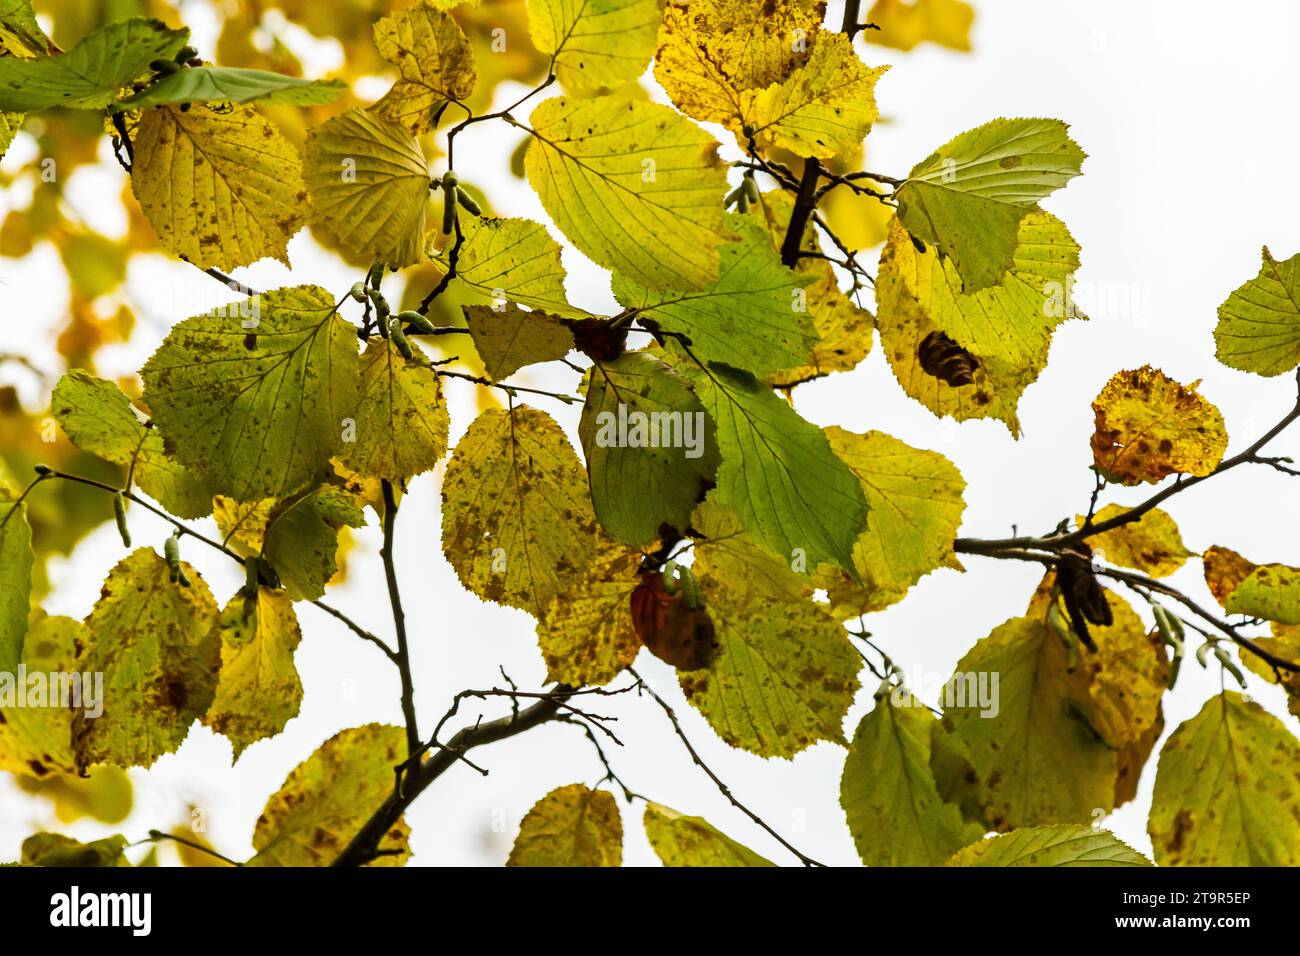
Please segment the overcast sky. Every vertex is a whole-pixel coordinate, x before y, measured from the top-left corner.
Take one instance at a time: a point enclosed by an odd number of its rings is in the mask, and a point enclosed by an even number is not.
[[[884,122],[869,139],[872,168],[898,176],[954,135],[999,115],[1064,118],[1089,156],[1082,176],[1047,202],[1083,246],[1078,298],[1092,321],[1066,324],[1056,335],[1050,365],[1019,406],[1024,436],[1015,442],[1001,424],[941,422],[901,392],[877,349],[857,371],[804,386],[796,394],[801,413],[820,424],[887,431],[916,446],[941,451],[959,466],[968,483],[964,535],[1046,530],[1087,507],[1091,401],[1114,371],[1150,363],[1200,390],[1224,412],[1233,450],[1246,445],[1285,413],[1295,398],[1291,377],[1268,380],[1220,367],[1214,359],[1215,310],[1230,291],[1257,272],[1262,244],[1282,259],[1300,250],[1300,183],[1290,171],[1300,153],[1300,131],[1284,107],[1300,76],[1293,40],[1300,32],[1300,5],[1280,1],[1248,3],[978,0],[972,55],[924,48],[907,55],[860,44],[868,63],[895,65],[876,87]],[[247,857],[255,818],[288,772],[338,729],[371,721],[399,722],[396,678],[386,661],[318,610],[299,606],[305,638],[296,658],[306,692],[301,714],[278,738],[252,746],[232,772],[230,744],[201,727],[148,773],[136,772],[137,808],[119,830],[133,838],[179,822],[191,802],[205,809],[212,841],[230,856]],[[439,549],[438,471],[414,482],[402,512],[397,554],[412,634],[417,700],[426,732],[459,689],[497,685],[501,665],[521,687],[539,688],[545,675],[528,614],[481,603],[462,589]],[[489,777],[458,765],[407,814],[416,864],[501,864],[522,814],[551,787],[602,776],[589,745],[575,727],[546,728],[475,753]],[[637,666],[678,709],[685,731],[738,795],[804,851],[829,863],[857,862],[837,796],[844,750],[820,744],[791,761],[765,760],[725,747],[682,700],[668,667],[644,653]],[[947,676],[966,649],[1004,620],[1022,613],[1041,569],[970,557],[966,574],[943,570],[926,577],[899,606],[869,618],[868,626],[918,687]],[[625,745],[610,756],[632,788],[685,813],[698,814],[778,862],[789,855],[729,805],[690,761],[652,701],[628,697],[601,703]],[[1241,469],[1178,497],[1170,509],[1192,550],[1224,544],[1258,561],[1297,561],[1296,486],[1272,471]],[[173,322],[219,303],[220,288],[193,270],[155,260],[134,265],[130,287],[143,320],[137,342],[104,355],[105,374],[134,372]],[[62,313],[56,255],[47,245],[22,262],[0,261],[0,351],[33,351],[30,328],[54,326]],[[502,211],[548,221],[527,186],[510,177],[506,162],[518,134],[481,123],[459,145],[479,152],[472,173]],[[49,612],[85,616],[121,548],[108,525],[56,568]],[[386,599],[374,526],[361,534],[348,583],[330,598],[372,629],[388,633]],[[51,819],[47,805],[19,798],[7,780],[0,783],[0,859],[15,858],[22,837]],[[121,211],[96,200],[121,185],[118,168],[80,174],[69,194],[81,212],[110,233],[122,227]],[[301,235],[291,244],[295,281],[345,289],[355,278]],[[1195,713],[1220,684],[1218,674],[1189,663],[1165,711],[1170,730]],[[571,299],[591,309],[612,308],[607,276],[567,249]],[[1144,853],[1154,758],[1135,802],[1114,813],[1106,824]],[[222,558],[190,547],[185,557],[200,568],[221,604],[243,581]],[[628,864],[653,862],[635,807],[624,811]],[[264,263],[239,275],[260,289],[291,282],[283,267]],[[452,389],[453,439],[475,414],[471,392]],[[1173,581],[1207,603],[1199,562],[1193,561]],[[136,508],[132,519],[138,541],[162,543],[164,530]],[[1285,716],[1281,693],[1255,680],[1258,700]],[[870,703],[871,677],[845,725],[849,734]],[[1300,454],[1300,429],[1278,440],[1274,453]],[[31,149],[20,141],[5,162],[12,169]],[[538,400],[569,427],[577,414]],[[102,835],[102,828],[83,822],[70,831],[84,837]],[[39,345],[36,360],[57,368],[54,351]],[[1106,499],[1131,503],[1145,494],[1137,488]],[[570,388],[572,376],[540,380]]]

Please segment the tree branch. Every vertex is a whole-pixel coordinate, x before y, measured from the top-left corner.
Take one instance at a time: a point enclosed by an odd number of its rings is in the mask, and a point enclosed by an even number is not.
[[[384,506],[382,521],[383,542],[380,550],[394,622],[397,641],[395,660],[400,676],[401,688],[401,705],[406,731],[408,747],[408,756],[414,755],[420,748],[420,738],[414,704],[414,691],[410,663],[404,610],[402,606],[394,559],[395,525],[398,509],[392,484],[387,478],[381,481]]]

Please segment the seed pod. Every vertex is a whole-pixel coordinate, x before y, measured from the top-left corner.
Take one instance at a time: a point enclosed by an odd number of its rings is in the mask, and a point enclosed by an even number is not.
[[[171,74],[176,72],[182,67],[176,62],[171,60],[155,59],[149,63],[149,68],[154,71],[161,74]]]
[[[752,174],[747,173],[743,178],[741,185],[745,195],[751,203],[759,203],[761,198],[759,190]]]
[[[472,215],[477,216],[482,216],[482,211],[477,201],[464,190],[458,188],[456,194],[457,200],[464,209]]]
[[[917,356],[923,371],[955,388],[974,384],[974,374],[980,367],[979,360],[945,333],[936,330],[929,332],[917,348]]]
[[[444,202],[441,228],[442,234],[451,235],[455,227],[456,209],[458,201],[458,190],[454,183],[448,185],[444,180]]]
[[[391,313],[391,310],[384,296],[375,289],[367,287],[366,293],[375,309],[379,321],[386,321]]]
[[[1216,645],[1214,651],[1223,668],[1233,675],[1243,690],[1246,689],[1246,681],[1242,672],[1232,659],[1227,650],[1223,646]]]
[[[355,282],[352,286],[349,294],[353,300],[359,303],[364,303],[366,299],[366,285],[362,282]]]
[[[403,357],[409,360],[414,358],[413,350],[403,331],[400,316],[396,316],[389,322],[389,336]]]
[[[749,208],[749,199],[746,191],[742,187],[737,198],[737,212],[743,215],[748,214]]]
[[[1197,662],[1203,667],[1207,667],[1207,656],[1214,647],[1214,643],[1207,640],[1198,649],[1196,653]]]
[[[457,175],[453,170],[449,170],[443,175],[442,182],[445,187],[450,187],[458,185],[459,180]]]
[[[743,191],[742,187],[737,187],[729,192],[724,199],[724,209],[729,209],[732,205],[736,204]]]
[[[1173,622],[1173,617],[1163,606],[1153,603],[1152,608],[1158,630],[1165,644],[1176,649],[1181,647],[1181,638]]]
[[[169,569],[171,582],[189,588],[190,583],[181,565],[179,543],[179,531],[166,538],[164,546],[164,557]]]
[[[1168,679],[1167,688],[1171,690],[1173,689],[1177,681],[1183,659],[1180,647],[1172,661]]]
[[[173,60],[178,64],[182,64],[198,56],[198,50],[192,46],[184,46],[177,54]]]
[[[676,562],[670,560],[665,563],[662,573],[664,590],[668,595],[676,595],[678,588],[677,575],[677,566]]]
[[[47,477],[53,474],[53,470],[46,465],[38,463],[33,466],[33,471],[42,478]]]
[[[705,602],[697,580],[690,568],[686,567],[679,568],[682,595],[682,599],[688,609],[695,610],[700,610],[704,608]]]
[[[410,331],[414,334],[431,334],[436,331],[436,327],[430,319],[416,311],[407,310],[397,314],[396,319],[401,321],[404,325],[410,327]]]
[[[124,496],[120,492],[114,495],[114,512],[116,524],[123,543],[124,547],[130,549],[132,544],[126,520],[126,508]]]

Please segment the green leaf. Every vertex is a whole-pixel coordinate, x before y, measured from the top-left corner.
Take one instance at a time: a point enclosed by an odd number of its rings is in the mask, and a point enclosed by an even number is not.
[[[717,830],[701,817],[684,815],[659,804],[647,802],[643,819],[643,823],[649,843],[666,867],[771,867],[775,864]]]
[[[742,241],[721,246],[718,278],[697,292],[652,292],[617,273],[612,286],[618,302],[671,332],[688,335],[692,352],[702,361],[719,361],[761,377],[805,363],[818,336],[802,290],[813,280],[784,267],[764,228],[751,217],[728,214],[727,227],[739,234]]]
[[[679,682],[688,702],[698,710],[724,742],[761,756],[790,758],[821,739],[844,745],[843,720],[859,687],[857,674],[863,663],[841,627],[817,607],[759,595],[729,596],[724,587],[710,587],[711,578],[704,580],[709,616],[714,623],[718,649],[708,668],[679,672]]]
[[[349,253],[366,259],[377,257],[390,267],[403,267],[423,261],[430,178],[426,162],[415,137],[400,125],[355,107],[312,130],[305,148],[304,173],[313,204],[312,222],[332,234]]]
[[[374,40],[379,53],[398,70],[399,79],[373,108],[380,116],[400,124],[417,135],[433,131],[433,114],[449,101],[463,100],[473,92],[477,77],[472,47],[456,21],[447,13],[425,0],[406,7],[374,24]]]
[[[29,112],[57,106],[67,108],[97,110],[109,106],[121,88],[149,71],[149,63],[156,59],[172,59],[190,38],[188,29],[171,30],[158,20],[136,18],[112,22],[88,35],[67,53],[34,59],[0,57],[0,111]]]
[[[642,645],[633,625],[630,606],[631,594],[640,583],[641,552],[607,540],[602,537],[589,568],[567,591],[554,597],[537,626],[539,646],[547,666],[548,682],[561,682],[574,686],[607,684],[634,661]]]
[[[202,66],[181,69],[158,80],[146,89],[113,104],[113,111],[137,109],[174,103],[193,102],[228,101],[241,104],[257,101],[270,105],[315,105],[333,102],[348,86],[342,80],[309,80],[268,71],[232,67]]]
[[[1300,625],[1300,569],[1279,564],[1267,564],[1254,569],[1232,592],[1225,604],[1225,609],[1231,614],[1239,614],[1266,619],[1289,625]]]
[[[488,374],[494,381],[503,381],[524,366],[563,359],[574,346],[573,334],[556,316],[540,311],[527,312],[512,303],[506,303],[503,308],[484,306],[465,306],[463,310],[473,341]]]
[[[1052,119],[997,119],[959,135],[912,169],[905,184],[898,190],[899,218],[910,234],[952,258],[967,292],[997,284],[1012,264],[1018,242],[1019,225],[1037,202],[1078,175],[1086,154],[1067,136],[1068,124]]]
[[[330,472],[329,458],[340,450],[345,420],[354,414],[359,387],[356,328],[339,316],[326,291],[314,286],[300,286],[264,292],[235,307],[225,307],[178,323],[143,368],[144,397],[171,453],[189,468],[208,480],[217,492],[242,500],[287,496]]]
[[[1050,823],[1092,821],[1094,809],[1111,810],[1117,771],[1115,751],[1102,742],[1072,705],[1075,695],[1063,642],[1043,619],[1024,617],[1008,620],[975,645],[958,664],[945,693],[955,698],[944,703],[943,730],[969,762],[964,774],[953,774],[935,766],[940,793],[963,807],[964,814],[998,831]]]
[[[400,727],[373,723],[342,731],[326,741],[314,754],[291,771],[278,791],[269,799],[256,825],[252,842],[257,853],[246,865],[288,867],[329,866],[381,804],[393,793],[394,767],[406,758],[405,731]],[[403,866],[409,856],[409,828],[400,820],[384,837],[379,848],[384,851],[370,866]]]
[[[853,545],[867,524],[868,507],[860,480],[833,452],[825,433],[805,420],[771,390],[744,373],[715,364],[706,371],[686,362],[676,363],[691,382],[716,430],[721,457],[714,500],[735,510],[747,532],[775,553],[790,560],[803,559],[810,568],[827,561],[853,572]]]
[[[507,862],[507,866],[532,867],[618,867],[622,859],[622,824],[614,797],[609,791],[590,789],[580,784],[571,784],[553,790],[535,804],[524,818]]]
[[[18,496],[9,490],[0,481],[0,671],[13,672],[22,658],[23,642],[29,616],[33,569],[35,558],[25,504],[18,504]]]
[[[945,865],[959,867],[999,867],[1014,866],[1047,867],[1149,867],[1152,863],[1107,831],[1080,825],[1059,825],[1019,829],[983,840],[961,850],[950,858]]]
[[[438,379],[420,351],[412,360],[404,359],[390,339],[370,338],[361,359],[360,395],[357,405],[354,434],[346,435],[339,457],[345,466],[362,476],[385,479],[399,485],[414,476],[432,470],[448,450],[449,413]]]
[[[669,107],[613,96],[577,100],[561,97],[543,101],[531,115],[535,138],[525,157],[527,176],[549,216],[578,249],[599,264],[648,289],[702,289],[718,278],[718,246],[724,241],[722,197],[726,189],[726,168],[716,155],[717,142],[707,133]]]
[[[93,376],[77,368],[65,374],[53,390],[51,411],[73,444],[84,451],[128,469],[134,464],[134,482],[174,516],[192,519],[206,516],[212,509],[212,491],[209,485],[182,465],[165,451],[162,437],[155,429],[147,428],[132,406],[129,398],[113,383]]]
[[[117,835],[88,843],[82,843],[70,837],[52,833],[38,833],[27,838],[22,844],[22,864],[30,866],[80,868],[123,867],[130,866],[123,853],[127,843],[125,837]]]
[[[878,116],[874,92],[875,83],[890,67],[867,68],[858,57],[849,38],[839,33],[822,33],[813,43],[806,61],[781,82],[760,90],[741,93],[742,112],[760,144],[789,150],[798,156],[830,159],[841,154],[849,154],[861,145]]]
[[[860,721],[849,750],[840,784],[840,799],[861,860],[869,866],[938,866],[957,849],[982,836],[982,829],[964,821],[958,808],[940,798],[930,765],[931,735],[937,722],[925,706],[899,687],[895,704],[888,688],[877,694],[875,707]]]
[[[443,550],[463,585],[483,599],[528,611],[541,621],[551,600],[580,580],[592,558],[595,545],[595,525],[581,465],[560,426],[546,413],[521,404],[510,411],[489,408],[475,420],[455,448],[442,485]]]
[[[552,56],[555,72],[565,86],[571,88],[615,87],[638,79],[650,63],[662,17],[660,0],[528,0],[529,31],[534,46],[541,52]]]
[[[1148,827],[1158,866],[1294,866],[1300,863],[1300,744],[1280,720],[1239,693],[1226,691],[1208,701],[1197,715],[1180,726],[1166,741],[1159,760]]]
[[[952,544],[963,518],[965,482],[957,468],[942,454],[913,448],[878,430],[857,435],[834,426],[826,430],[832,450],[861,480],[870,512],[870,524],[854,545],[854,565],[863,583],[861,587],[843,573],[829,591],[835,617],[842,619],[882,609],[900,600],[921,577],[946,563],[952,554]]]
[[[14,45],[21,47],[21,51],[32,56],[46,56],[53,52],[56,48],[40,27],[31,0],[0,0],[0,44],[14,52]]]
[[[0,709],[0,770],[40,779],[52,774],[73,775],[75,771],[71,740],[74,711],[57,699],[47,698],[44,706],[27,705]],[[34,612],[23,643],[21,661],[28,674],[80,674],[80,653],[87,645],[87,632],[82,623],[71,618],[46,616],[41,612]],[[86,686],[79,703],[89,709],[96,703],[87,698],[95,689]],[[5,679],[9,679],[15,668],[5,667]],[[57,686],[51,683],[50,692]]]
[[[73,721],[73,747],[79,772],[97,763],[149,767],[161,756],[176,751],[185,739],[193,722],[206,712],[213,699],[219,658],[218,640],[213,630],[218,611],[206,584],[191,566],[182,566],[192,584],[187,588],[171,582],[168,563],[152,549],[142,547],[126,557],[113,569],[87,622],[89,645],[80,667],[85,672],[103,674],[103,714],[95,717],[79,711]]]
[[[661,524],[685,531],[695,504],[713,481],[719,462],[716,439],[701,404],[685,380],[675,369],[650,354],[632,351],[611,362],[597,362],[586,376],[586,400],[579,425],[579,435],[588,465],[588,477],[595,514],[604,531],[623,543],[643,547],[659,539]]]
[[[229,104],[221,108],[198,103],[188,110],[166,105],[144,111],[135,135],[135,157],[131,172],[132,187],[144,213],[165,249],[203,268],[233,269],[269,257],[288,265],[287,244],[305,220],[307,195],[297,148],[254,108]]]
[[[457,271],[453,282],[495,300],[494,304],[506,301],[564,316],[581,316],[586,314],[568,304],[564,285],[566,273],[561,261],[561,247],[540,224],[525,219],[460,217],[463,240],[457,258]],[[430,265],[441,275],[448,270],[449,245],[439,257],[430,259]]]
[[[737,597],[771,597],[797,603],[811,597],[815,587],[810,567],[795,571],[791,561],[779,557],[757,543],[744,529],[735,511],[719,504],[712,495],[695,509],[689,526],[697,533],[694,538],[694,570],[697,576],[710,578],[723,586],[728,594]]]
[[[1233,291],[1218,311],[1219,320],[1214,333],[1217,359],[1229,367],[1266,376],[1279,375],[1300,365],[1300,254],[1279,263],[1265,246],[1262,251],[1263,264],[1258,275]]]
[[[240,589],[223,610],[215,625],[222,650],[215,697],[202,722],[232,742],[236,760],[251,743],[275,736],[283,730],[287,722],[299,713],[303,689],[292,657],[302,637],[291,599],[286,592],[259,587],[254,595]]]
[[[336,573],[339,529],[344,526],[358,528],[365,524],[364,512],[355,498],[345,490],[331,485],[325,485],[280,501],[264,500],[240,503],[219,496],[214,503],[216,520],[232,548],[246,555],[260,554],[271,562],[292,600],[315,600],[323,595],[327,584]]]

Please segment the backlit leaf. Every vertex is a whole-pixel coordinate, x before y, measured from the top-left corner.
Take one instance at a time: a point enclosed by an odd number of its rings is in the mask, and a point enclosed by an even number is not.
[[[83,868],[116,867],[127,867],[131,865],[122,853],[127,845],[125,837],[117,835],[88,843],[82,843],[65,835],[50,833],[38,833],[27,838],[22,844],[22,863],[29,866]]]
[[[1239,614],[1266,619],[1288,625],[1300,625],[1300,569],[1279,564],[1266,564],[1256,568],[1232,591],[1225,604],[1225,609],[1231,614]]]
[[[425,0],[421,0],[374,24],[374,41],[381,55],[398,69],[400,79],[373,108],[381,116],[404,126],[417,135],[433,130],[433,114],[448,101],[465,99],[472,92],[477,79],[473,51],[465,34],[451,16]]]
[[[353,109],[312,130],[305,147],[304,174],[313,204],[312,223],[324,227],[352,254],[367,259],[378,257],[388,266],[404,267],[424,260],[424,236],[429,203],[429,171],[415,136],[399,125],[365,110]]]
[[[647,289],[701,290],[719,277],[718,246],[724,241],[722,197],[726,189],[726,169],[716,155],[717,142],[708,133],[667,107],[613,96],[580,100],[561,97],[543,101],[530,116],[535,137],[524,160],[528,179],[550,217],[575,246],[598,264]]]
[[[40,779],[55,775],[75,775],[71,733],[75,704],[86,710],[104,702],[91,699],[95,687],[82,684],[81,697],[66,706],[60,698],[35,699],[17,681],[14,668],[4,670],[0,680],[0,770]],[[80,674],[79,658],[87,643],[87,632],[82,623],[71,618],[46,616],[38,612],[33,617],[22,645],[21,661],[28,674]],[[6,706],[6,697],[15,693],[28,695],[23,706]],[[48,691],[54,695],[59,685],[51,680]]]
[[[303,689],[292,657],[302,636],[291,600],[285,592],[260,587],[254,596],[238,591],[215,622],[221,649],[221,660],[214,699],[202,722],[232,741],[236,760],[251,743],[280,734],[287,722],[299,713]]]
[[[1300,860],[1300,745],[1281,721],[1239,693],[1226,691],[1208,701],[1197,715],[1180,726],[1167,740],[1161,752],[1148,825],[1158,866],[1295,866]]]
[[[944,865],[964,867],[994,867],[1017,866],[1042,867],[1136,867],[1151,866],[1150,861],[1129,847],[1108,831],[1080,825],[1060,825],[1018,829],[986,839],[965,848],[951,857]]]
[[[0,589],[0,671],[13,672],[21,659],[30,606],[33,567],[35,559],[25,504],[18,504],[18,495],[0,483]]]
[[[1096,424],[1092,442],[1095,464],[1102,473],[1125,485],[1159,482],[1170,474],[1207,475],[1217,467],[1228,445],[1222,414],[1196,391],[1197,383],[1185,387],[1148,365],[1139,369],[1117,372],[1093,402]]]
[[[110,574],[87,622],[89,644],[80,666],[82,671],[103,674],[104,710],[97,718],[80,711],[73,720],[73,747],[79,772],[101,762],[124,767],[150,767],[160,756],[177,751],[194,721],[206,712],[213,699],[219,659],[218,641],[213,630],[218,611],[207,586],[192,567],[182,565],[191,584],[188,588],[171,582],[167,563],[151,548],[140,548],[123,559]]]
[[[684,532],[696,503],[713,481],[719,463],[716,439],[702,406],[681,374],[649,353],[632,352],[610,362],[597,362],[587,376],[586,400],[579,426],[579,435],[587,462],[590,490],[595,513],[603,530],[616,539],[635,546],[647,546],[660,536],[662,524]]]
[[[689,336],[692,352],[702,361],[719,361],[761,376],[803,364],[818,337],[802,291],[812,280],[785,268],[762,226],[749,217],[729,213],[726,226],[740,236],[742,241],[721,247],[718,279],[697,292],[652,292],[617,274],[612,287],[621,305],[632,308],[664,329]]]
[[[483,599],[528,611],[541,621],[552,599],[570,589],[584,574],[595,547],[595,526],[582,467],[562,430],[550,415],[527,406],[517,406],[511,411],[488,409],[475,420],[455,448],[442,485],[443,549],[463,585]]]
[[[230,67],[202,66],[182,69],[162,78],[143,91],[119,101],[113,106],[113,110],[136,109],[175,103],[225,101],[243,104],[255,101],[270,105],[312,105],[333,102],[347,87],[341,80],[309,80],[268,71]]]
[[[636,80],[646,69],[654,52],[661,16],[661,0],[529,0],[528,9],[530,35],[537,50],[553,56],[556,73],[566,88],[613,87]]]
[[[513,303],[508,303],[501,309],[488,306],[465,306],[464,312],[471,336],[488,375],[495,381],[503,381],[524,366],[563,359],[574,346],[573,336],[568,328],[554,316],[540,311],[526,312]]]
[[[618,867],[622,859],[622,825],[614,796],[607,790],[592,790],[580,784],[572,784],[551,791],[531,808],[524,818],[507,862],[507,866]]]
[[[339,316],[327,292],[315,286],[299,286],[266,292],[237,307],[220,308],[177,324],[142,369],[145,399],[170,451],[185,465],[209,481],[217,492],[242,500],[289,495],[330,471],[329,458],[341,449],[344,419],[354,415],[358,386],[357,340],[354,327]]]
[[[896,704],[888,691],[877,696],[874,708],[860,722],[849,750],[840,784],[840,799],[860,857],[868,866],[938,866],[956,850],[981,836],[982,829],[963,820],[957,807],[940,798],[930,766],[931,736],[936,721],[928,709],[900,688]]]
[[[962,0],[876,0],[866,15],[866,21],[875,24],[878,29],[863,31],[863,38],[868,42],[903,50],[911,50],[920,43],[930,42],[959,51],[970,51],[970,30],[974,17],[974,12],[970,5]]]
[[[1300,365],[1300,254],[1279,263],[1265,246],[1262,252],[1263,263],[1258,275],[1235,290],[1218,309],[1219,320],[1214,333],[1217,359],[1230,367],[1267,376],[1279,375]]]
[[[157,430],[147,428],[132,407],[129,398],[114,384],[77,369],[66,373],[54,389],[51,401],[51,411],[73,443],[82,450],[128,469],[134,464],[134,482],[175,516],[183,518],[203,517],[212,511],[212,491],[206,482],[188,470],[165,451],[162,437]]]
[[[134,18],[111,22],[85,37],[67,53],[30,59],[15,56],[0,58],[0,110],[28,112],[54,107],[96,110],[108,106],[121,88],[149,71],[149,63],[156,59],[172,60],[189,38],[188,29],[172,30],[158,20]]]
[[[1258,566],[1235,551],[1218,546],[1211,546],[1202,554],[1204,576],[1208,588],[1220,605],[1226,605],[1230,596],[1242,582],[1254,572]]]
[[[666,867],[771,867],[775,864],[720,832],[701,817],[684,815],[663,805],[647,802],[643,818],[643,824],[652,848]]]
[[[525,219],[460,217],[463,240],[457,259],[457,271],[452,285],[461,285],[499,302],[504,301],[565,316],[585,314],[568,304],[564,287],[566,273],[561,261],[561,248],[541,224]],[[441,255],[430,260],[430,265],[441,274],[447,272],[448,248]]]
[[[913,168],[897,195],[899,220],[910,234],[952,258],[967,292],[997,284],[1014,261],[1020,224],[1037,202],[1079,174],[1085,153],[1068,137],[1066,124],[1056,119],[997,119],[957,136]]]
[[[394,767],[406,758],[405,732],[401,727],[373,723],[337,733],[290,773],[278,791],[269,799],[255,827],[252,843],[257,853],[247,866],[326,866],[333,862],[373,813],[393,791]],[[379,848],[386,852],[373,862],[373,866],[403,866],[409,856],[409,828],[401,820],[385,834]]]
[[[1179,569],[1189,557],[1195,556],[1196,552],[1189,551],[1184,544],[1177,526],[1168,513],[1156,508],[1145,513],[1139,520],[1091,537],[1088,543],[1110,563],[1124,567],[1136,569],[1154,577],[1165,577]],[[1120,505],[1112,504],[1099,509],[1093,517],[1094,524],[1099,524],[1126,513],[1129,509]],[[1084,515],[1077,518],[1081,527]]]

